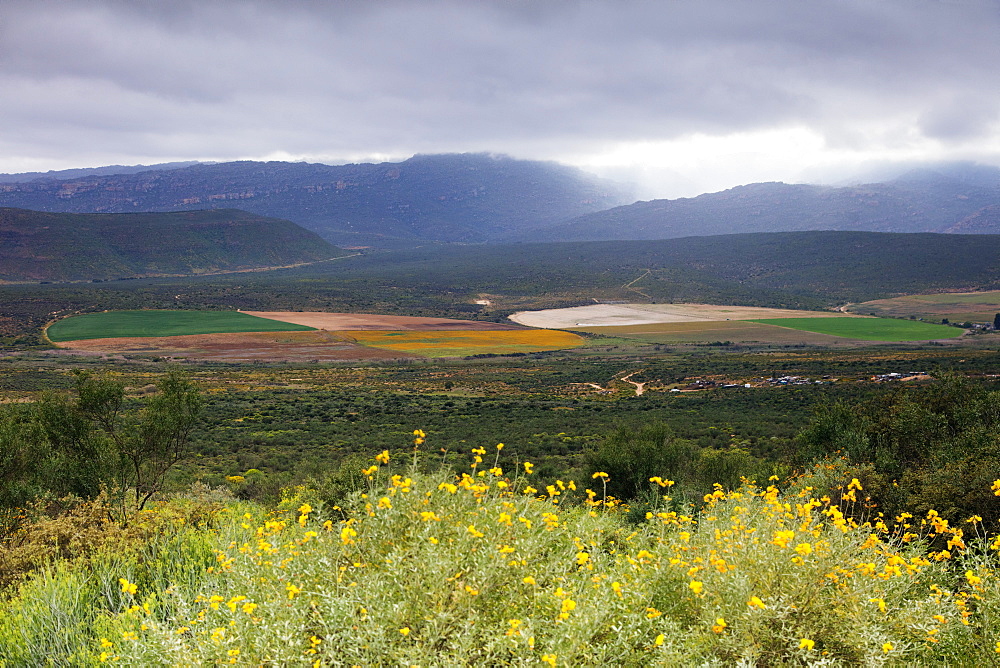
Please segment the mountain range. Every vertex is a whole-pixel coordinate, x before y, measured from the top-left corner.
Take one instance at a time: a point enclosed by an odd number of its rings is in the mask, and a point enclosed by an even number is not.
[[[1000,233],[1000,168],[959,164],[910,171],[890,181],[841,187],[777,183],[755,183],[692,198],[646,201],[585,215],[563,224],[549,227],[519,238],[526,241],[640,240],[757,232],[820,231],[926,232],[980,234]]]
[[[139,172],[107,173],[100,169],[81,175],[58,173],[27,181],[0,176],[0,205],[41,211],[123,213],[146,211],[171,211],[235,207],[257,214],[291,220],[339,245],[407,245],[415,241],[482,242],[527,230],[565,222],[575,217],[632,201],[622,187],[576,169],[554,163],[520,160],[485,154],[419,155],[399,163],[330,165],[281,162],[237,162],[154,169]]]
[[[414,243],[495,243],[552,241],[643,240],[756,232],[817,231],[931,232],[977,234],[1000,234],[1000,169],[966,162],[917,168],[887,181],[837,187],[773,182],[750,184],[690,198],[629,203],[628,188],[557,163],[520,160],[488,154],[418,155],[398,163],[331,165],[281,162],[237,162],[214,164],[158,165],[147,168],[101,168],[30,175],[0,175],[0,206],[59,212],[135,212],[234,208],[294,222],[341,246],[411,247]]]

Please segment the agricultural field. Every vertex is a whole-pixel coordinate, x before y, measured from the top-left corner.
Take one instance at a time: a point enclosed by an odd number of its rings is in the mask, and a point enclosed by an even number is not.
[[[922,322],[885,319],[847,315],[836,312],[819,312],[783,309],[697,304],[598,304],[579,307],[518,313],[510,318],[524,325],[561,327],[591,334],[637,339],[651,343],[711,343],[716,342],[794,345],[799,344],[822,345],[853,345],[860,341],[899,342],[932,340],[960,337],[962,330]]]
[[[500,354],[527,353],[578,347],[587,343],[582,337],[568,332],[549,330],[467,331],[459,330],[441,330],[429,332],[368,330],[350,332],[351,337],[362,345],[415,355],[430,357],[455,357],[482,354]]]
[[[847,307],[847,311],[859,314],[901,318],[916,317],[932,321],[947,319],[952,322],[992,323],[996,313],[1000,312],[1000,291],[981,291],[979,292],[922,294],[897,297],[852,304]]]
[[[109,311],[79,315],[57,321],[48,328],[47,333],[50,340],[56,342],[128,337],[163,337],[183,335],[252,332],[307,331],[314,328],[308,326],[261,318],[235,311],[153,310],[134,310],[130,311]]]
[[[491,322],[429,317],[399,316],[359,313],[304,312],[272,312],[246,311],[249,315],[331,331],[372,330],[415,331],[459,330],[521,330],[522,328],[515,325]]]
[[[586,306],[518,312],[510,316],[511,320],[520,324],[534,327],[557,328],[569,328],[643,325],[663,323],[706,322],[791,317],[850,317],[838,312],[807,311],[771,308],[685,303],[681,304],[595,304]]]
[[[765,319],[752,321],[761,324],[864,341],[884,341],[888,342],[919,341],[959,337],[965,332],[956,328],[916,321],[879,318],[783,318],[781,319]]]
[[[366,347],[338,334],[324,331],[294,331],[290,332],[255,332],[220,334],[202,334],[162,337],[129,337],[83,340],[61,343],[61,347],[71,352],[98,355],[144,355],[206,361],[233,363],[262,362],[330,362],[398,360],[415,357],[408,354]]]
[[[91,354],[146,355],[225,362],[340,362],[356,360],[385,360],[535,352],[577,347],[585,343],[584,339],[569,332],[529,329],[510,324],[438,318],[314,312],[123,311],[92,314],[65,319],[50,327],[51,335],[64,349]]]
[[[783,328],[749,321],[720,321],[659,323],[620,326],[576,327],[572,330],[594,335],[620,337],[655,344],[706,344],[716,342],[728,342],[736,344],[757,344],[794,345],[805,344],[834,347],[855,345],[855,342],[831,335]]]

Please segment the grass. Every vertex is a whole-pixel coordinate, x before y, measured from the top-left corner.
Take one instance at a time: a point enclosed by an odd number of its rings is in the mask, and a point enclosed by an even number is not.
[[[151,310],[135,310],[131,311],[110,311],[86,314],[59,320],[48,328],[47,335],[54,342],[120,337],[154,337],[205,334],[251,332],[310,331],[315,328],[262,318],[235,311]]]
[[[750,485],[731,492],[717,490],[696,506],[671,506],[669,481],[661,481],[663,498],[644,515],[604,497],[600,480],[590,480],[593,492],[560,480],[547,487],[511,461],[508,474],[499,449],[477,449],[468,474],[422,473],[386,454],[366,471],[367,483],[335,507],[325,507],[304,488],[292,489],[274,510],[232,500],[203,523],[179,522],[134,553],[104,552],[78,563],[44,568],[0,604],[0,665],[241,665],[245,666],[434,665],[574,666],[578,665],[963,666],[995,665],[1000,613],[997,545],[978,538],[975,522],[953,529],[933,513],[902,526],[852,520],[865,504],[859,482],[842,480],[837,502],[811,495],[844,473],[833,464],[822,465],[784,491]]]
[[[751,322],[859,340],[893,342],[931,340],[961,336],[963,331],[952,327],[915,321],[875,318],[789,318],[785,319],[772,319],[752,320]]]
[[[526,353],[578,347],[587,343],[583,338],[572,333],[555,330],[463,330],[407,331],[361,330],[339,333],[353,338],[362,345],[429,357],[452,357],[482,354],[499,354]]]

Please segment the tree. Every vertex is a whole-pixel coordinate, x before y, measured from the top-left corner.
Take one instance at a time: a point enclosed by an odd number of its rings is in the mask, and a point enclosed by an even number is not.
[[[175,369],[169,371],[157,385],[157,392],[143,404],[127,399],[124,385],[110,376],[77,371],[75,397],[49,392],[31,406],[6,407],[0,410],[0,507],[13,508],[40,496],[94,498],[103,491],[107,492],[119,521],[125,523],[134,512],[141,511],[152,497],[162,489],[169,470],[189,456],[189,435],[197,423],[201,407],[199,392],[184,375]]]
[[[994,317],[993,326],[994,330],[1000,330],[1000,313],[996,313]]]
[[[121,382],[84,372],[77,373],[78,410],[99,429],[105,439],[111,462],[108,492],[119,503],[124,519],[131,511],[140,512],[152,497],[161,490],[168,471],[189,455],[189,434],[197,423],[202,404],[197,390],[190,381],[174,368],[157,385],[157,392],[145,406],[135,411],[126,410],[124,386]]]

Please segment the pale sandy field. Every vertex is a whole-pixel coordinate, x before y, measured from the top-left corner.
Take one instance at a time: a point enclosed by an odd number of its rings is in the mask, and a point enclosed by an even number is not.
[[[510,316],[511,320],[522,325],[534,327],[563,329],[567,328],[641,325],[667,323],[698,322],[776,318],[813,317],[852,317],[841,312],[807,311],[754,307],[724,306],[704,304],[595,304],[579,307],[518,312]]]

